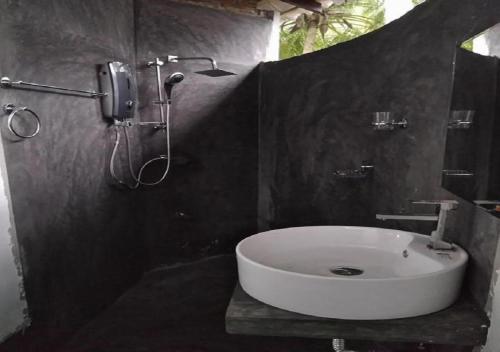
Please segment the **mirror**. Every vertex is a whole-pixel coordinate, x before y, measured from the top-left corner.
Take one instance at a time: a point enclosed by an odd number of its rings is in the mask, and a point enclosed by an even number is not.
[[[444,188],[464,199],[472,202],[494,215],[500,217],[500,139],[494,137],[500,136],[500,24],[461,44],[456,53],[453,79],[454,83],[449,115],[442,183]]]

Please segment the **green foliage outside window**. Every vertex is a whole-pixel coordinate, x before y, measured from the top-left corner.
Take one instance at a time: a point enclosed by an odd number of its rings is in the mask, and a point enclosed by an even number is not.
[[[474,46],[473,47],[473,42],[474,38],[472,38],[466,41],[461,44],[461,48],[462,48],[469,51],[473,52]]]
[[[300,55],[305,53],[322,49],[347,41],[351,40],[375,30],[383,26],[385,22],[384,0],[346,0],[341,4],[334,4],[323,10],[323,14],[303,14],[293,20],[285,21],[282,25],[281,29],[280,58],[284,59]],[[426,0],[412,0],[415,6]]]

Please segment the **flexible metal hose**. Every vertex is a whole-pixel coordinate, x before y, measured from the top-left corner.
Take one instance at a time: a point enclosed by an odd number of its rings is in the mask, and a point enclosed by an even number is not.
[[[130,145],[130,138],[128,132],[127,127],[123,126],[126,144],[127,159],[129,172],[135,183],[132,185],[124,181],[117,176],[115,171],[114,166],[116,156],[120,142],[120,133],[117,126],[115,132],[116,133],[115,142],[112,153],[110,163],[110,173],[115,181],[132,189],[136,189],[141,185],[150,186],[154,186],[164,181],[170,171],[171,159],[170,125],[170,104],[167,104],[165,125],[166,129],[162,130],[166,135],[166,147],[167,155],[161,155],[158,157],[153,158],[144,163],[140,168],[137,176],[133,168],[133,164]],[[146,182],[142,180],[143,173],[147,167],[152,163],[161,160],[166,160],[167,164],[162,175],[158,180],[151,182]],[[163,121],[163,114],[162,119]]]

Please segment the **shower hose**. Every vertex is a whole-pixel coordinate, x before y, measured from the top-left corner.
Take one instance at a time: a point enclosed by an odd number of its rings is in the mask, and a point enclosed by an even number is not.
[[[121,137],[120,134],[120,126],[115,124],[115,141],[110,162],[110,173],[115,181],[131,189],[137,189],[140,185],[151,186],[159,185],[167,176],[170,170],[171,158],[170,127],[170,102],[166,104],[166,121],[162,120],[159,124],[162,128],[161,133],[165,133],[166,150],[168,154],[158,156],[147,161],[140,167],[138,173],[136,174],[133,168],[133,164],[130,145],[130,139],[128,129],[131,125],[122,125],[125,137],[125,141],[128,167],[130,175],[135,182],[132,184],[124,181],[117,176],[114,168],[115,160],[120,142]],[[150,182],[143,181],[143,173],[148,166],[154,162],[166,160],[166,164],[165,169],[162,175],[158,180]],[[161,105],[159,109],[163,109]]]

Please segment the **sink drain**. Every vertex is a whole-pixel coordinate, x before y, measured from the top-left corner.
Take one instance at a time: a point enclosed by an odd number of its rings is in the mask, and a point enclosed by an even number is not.
[[[343,266],[339,266],[341,267],[337,267],[330,269],[330,272],[336,275],[347,276],[355,276],[363,274],[364,271],[358,268]]]

